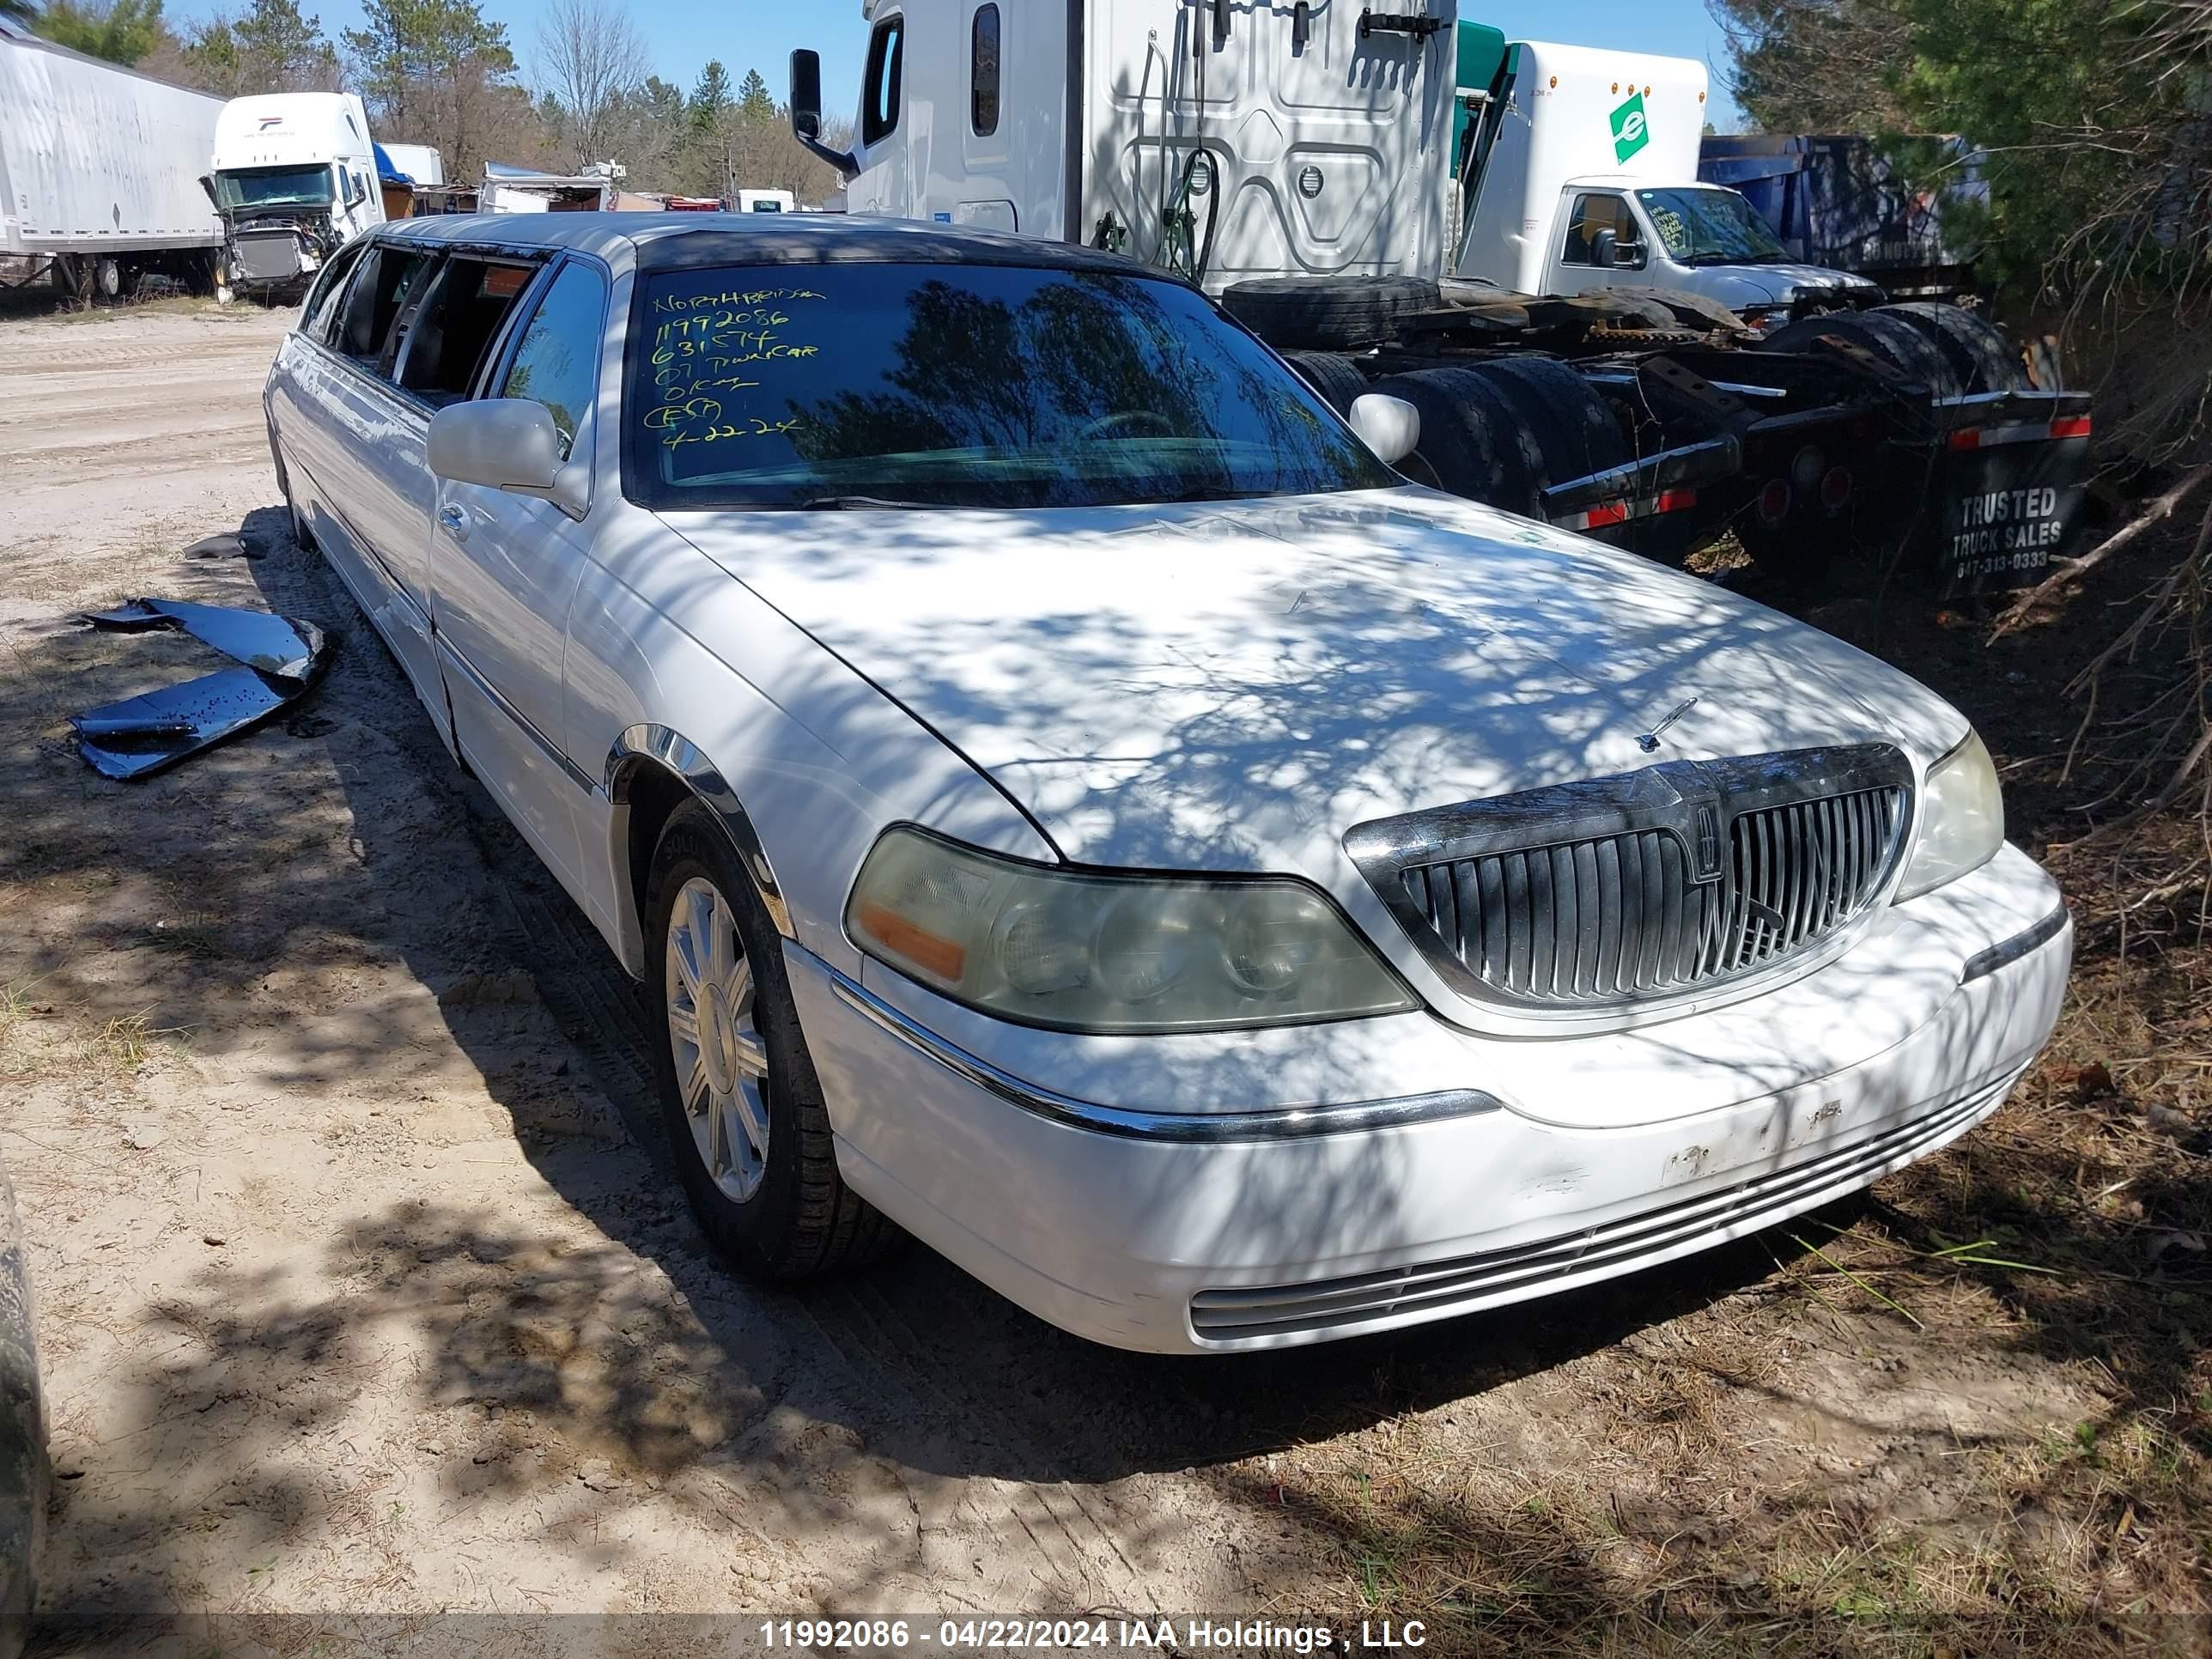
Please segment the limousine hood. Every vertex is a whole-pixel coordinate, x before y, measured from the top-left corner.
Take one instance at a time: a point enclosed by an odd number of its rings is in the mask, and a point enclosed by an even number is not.
[[[1714,586],[1577,538],[1425,490],[1242,502],[990,514],[940,511],[666,514],[669,525],[955,746],[1024,809],[1070,861],[1121,867],[1302,870],[1328,884],[1342,878],[1344,832],[1373,817],[1674,761],[1887,738],[1925,764],[1965,736],[1963,718],[1908,678],[1827,635]]]

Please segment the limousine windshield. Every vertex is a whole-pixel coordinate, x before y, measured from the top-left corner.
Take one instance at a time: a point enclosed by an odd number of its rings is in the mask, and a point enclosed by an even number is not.
[[[1172,282],[1053,270],[868,263],[862,265],[686,270],[647,278],[632,325],[625,423],[631,491],[646,505],[665,508],[884,505],[979,507],[1074,507],[1385,489],[1401,482],[1367,452],[1319,398],[1256,341],[1219,318],[1200,295]]]

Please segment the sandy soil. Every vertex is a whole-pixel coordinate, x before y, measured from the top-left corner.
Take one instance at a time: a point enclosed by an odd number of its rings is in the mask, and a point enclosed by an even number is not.
[[[1684,1533],[1783,1510],[1968,1530],[1988,1523],[1961,1451],[2025,1456],[2107,1410],[2095,1366],[1972,1318],[1936,1336],[1880,1315],[1830,1317],[1755,1245],[1511,1316],[1273,1359],[1167,1364],[1095,1350],[1031,1321],[924,1251],[801,1296],[760,1291],[707,1255],[668,1176],[635,996],[594,936],[447,757],[343,588],[286,535],[260,423],[261,371],[290,314],[170,313],[0,322],[0,459],[9,479],[0,571],[0,1155],[15,1172],[31,1244],[61,1490],[42,1577],[57,1651],[118,1644],[177,1614],[301,1612],[1246,1610],[1387,1604],[1391,1563],[1361,1559],[1370,1480],[1421,1504],[1488,1504],[1510,1555],[1515,1527],[1545,1529],[1533,1494],[1577,1492],[1618,1519],[1614,1551],[1582,1553],[1563,1612],[1636,1605]],[[100,781],[77,761],[60,722],[74,709],[203,670],[189,641],[92,635],[75,613],[139,592],[264,605],[322,622],[342,636],[331,678],[291,717],[145,785]]]

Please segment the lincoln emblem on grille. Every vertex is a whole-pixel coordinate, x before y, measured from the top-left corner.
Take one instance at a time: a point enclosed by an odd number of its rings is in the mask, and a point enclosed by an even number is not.
[[[1717,880],[1723,873],[1721,830],[1718,807],[1712,803],[1700,802],[1693,808],[1696,835],[1696,879],[1701,884]]]

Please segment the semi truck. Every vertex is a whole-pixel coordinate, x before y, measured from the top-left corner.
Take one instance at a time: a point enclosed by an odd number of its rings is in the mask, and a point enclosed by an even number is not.
[[[216,296],[226,302],[240,292],[282,300],[301,294],[326,259],[349,239],[386,218],[366,111],[357,94],[301,93],[253,95],[231,100],[222,106],[203,185],[221,216],[225,237]]]
[[[794,135],[845,179],[849,209],[1093,244],[1158,265],[1200,286],[1346,414],[1373,393],[1416,410],[1421,435],[1402,469],[1437,487],[1671,562],[1732,532],[1758,563],[1807,582],[1854,546],[1937,574],[1950,589],[2031,581],[2075,532],[2090,423],[2086,398],[2032,388],[2008,343],[1982,318],[1942,306],[1806,307],[1759,333],[1711,296],[1656,283],[1654,266],[1622,265],[1622,246],[1665,241],[1655,204],[1607,226],[1577,216],[1579,185],[1605,180],[1632,195],[1654,122],[1694,119],[1695,88],[1662,81],[1649,58],[1522,45],[1459,125],[1459,40],[1453,0],[1396,0],[1403,9],[1196,0],[1085,0],[1028,8],[975,0],[863,0],[868,37],[853,150],[823,143],[819,55],[793,52],[790,107]],[[1609,254],[1613,281],[1562,293],[1551,243],[1588,228],[1589,255]],[[1578,121],[1602,123],[1613,171],[1586,174],[1587,140],[1541,135]],[[1462,247],[1494,247],[1498,270],[1470,280]],[[1455,125],[1459,125],[1464,228],[1452,222]],[[1694,176],[1694,146],[1668,164],[1677,179]],[[1485,207],[1494,180],[1512,187]]]
[[[150,274],[168,276],[202,292],[211,288],[223,226],[195,181],[224,101],[10,30],[0,23],[0,255],[10,256],[21,280],[46,280],[82,301],[125,297]]]

